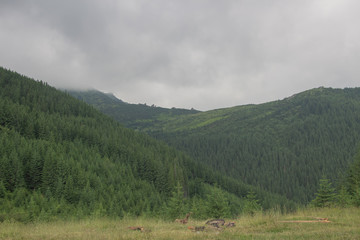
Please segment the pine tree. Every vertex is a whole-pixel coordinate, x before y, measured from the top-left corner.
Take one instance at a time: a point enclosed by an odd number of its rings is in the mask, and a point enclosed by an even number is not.
[[[182,187],[180,183],[178,182],[174,189],[170,198],[167,205],[167,216],[172,219],[174,219],[180,216],[184,213],[184,192]]]
[[[246,197],[246,201],[244,207],[244,213],[252,215],[254,215],[256,212],[261,211],[261,205],[259,204],[259,200],[258,200],[256,195],[254,191],[252,190],[250,190],[247,195]]]
[[[349,168],[348,176],[347,179],[347,183],[348,189],[351,195],[355,196],[360,187],[360,151],[356,154],[355,161],[354,161]]]
[[[196,196],[192,198],[191,205],[192,218],[201,219],[207,218],[207,207],[204,199],[201,198],[197,196]]]
[[[215,186],[211,191],[211,192],[208,197],[207,208],[207,212],[210,218],[211,217],[218,218],[222,217],[226,217],[230,215],[230,210],[229,206],[228,201],[223,192],[221,189]]]
[[[342,207],[346,207],[350,205],[351,205],[351,196],[346,189],[345,186],[341,186],[340,190],[339,191],[336,195],[336,202],[338,206]]]
[[[64,189],[64,196],[65,200],[66,200],[70,203],[74,204],[76,202],[75,195],[75,191],[73,179],[71,175],[69,175],[66,181]]]
[[[352,204],[356,206],[356,207],[360,207],[360,187],[358,187],[355,191],[353,195],[352,202]]]
[[[19,187],[23,187],[25,185],[22,162],[21,161],[18,156],[18,154],[14,151],[12,151],[9,157],[4,159],[4,164],[3,169],[5,169],[4,176],[5,174],[5,186],[8,190],[13,191],[17,188]]]
[[[28,160],[26,172],[26,176],[28,188],[33,189],[39,188],[41,186],[42,178],[42,174],[43,160],[42,160],[40,155],[37,150],[33,149],[33,152],[31,156]]]
[[[7,191],[4,185],[2,180],[0,180],[0,198],[5,198],[7,195]]]
[[[313,206],[318,207],[329,207],[334,201],[335,195],[334,190],[335,190],[332,186],[331,182],[327,178],[323,177],[320,181],[318,192],[316,194],[316,198],[311,202]]]
[[[56,155],[53,149],[49,149],[45,157],[42,172],[42,189],[44,192],[48,190],[50,190],[51,195],[55,192],[56,188],[56,175],[57,177],[56,170]]]

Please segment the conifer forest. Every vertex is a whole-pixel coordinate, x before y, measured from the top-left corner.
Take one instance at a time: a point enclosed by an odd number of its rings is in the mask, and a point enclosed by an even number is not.
[[[37,220],[78,219],[89,217],[108,217],[117,219],[142,216],[173,220],[191,211],[193,219],[222,218],[232,218],[245,214],[276,209],[282,212],[293,212],[301,206],[327,207],[332,206],[360,206],[360,155],[358,151],[360,139],[360,89],[333,89],[319,88],[300,93],[286,99],[258,105],[249,105],[203,112],[192,109],[169,109],[123,102],[111,95],[95,91],[83,92],[56,89],[44,82],[35,80],[0,67],[0,222],[12,219],[21,222],[29,222]]]

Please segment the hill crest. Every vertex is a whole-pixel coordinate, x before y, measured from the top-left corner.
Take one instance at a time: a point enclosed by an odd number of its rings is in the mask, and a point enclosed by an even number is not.
[[[360,141],[360,88],[353,88],[337,89],[320,87],[295,94],[290,97],[284,99],[261,104],[252,104],[179,115],[154,115],[150,118],[131,118],[129,127],[143,131],[187,153],[198,161],[237,179],[241,179],[250,184],[258,185],[276,193],[282,194],[292,199],[305,203],[312,199],[316,190],[319,179],[325,174],[331,179],[336,179],[340,171],[344,170],[352,160]],[[121,122],[114,111],[106,113]]]

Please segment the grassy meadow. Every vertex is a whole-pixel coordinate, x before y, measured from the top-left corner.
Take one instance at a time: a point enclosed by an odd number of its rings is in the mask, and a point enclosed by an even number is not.
[[[226,219],[226,223],[230,221],[236,223],[235,227],[219,229],[205,227],[205,230],[197,232],[187,228],[193,226],[205,226],[205,221],[197,221],[190,218],[188,224],[184,225],[178,223],[154,219],[149,219],[145,218],[114,220],[108,219],[91,219],[71,221],[40,222],[30,223],[22,223],[7,221],[0,223],[0,239],[187,239],[296,239],[360,239],[360,208],[339,209],[334,208],[330,209],[312,209],[300,210],[296,213],[284,215],[273,212],[269,212],[265,214],[260,213],[254,216],[242,216],[236,219]],[[131,226],[140,226],[144,228],[144,232],[127,229]],[[316,218],[328,218],[329,222],[321,222],[316,220]]]

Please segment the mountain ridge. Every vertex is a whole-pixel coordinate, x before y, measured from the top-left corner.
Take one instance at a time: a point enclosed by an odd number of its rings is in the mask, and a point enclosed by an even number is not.
[[[193,109],[189,110],[187,109],[171,108],[171,109],[159,107],[155,106],[156,105],[149,106],[145,104],[134,104],[125,102],[119,99],[111,93],[111,95],[95,90],[80,91],[70,90],[66,90],[69,94],[76,98],[81,100],[93,106],[105,114],[113,116],[114,118],[126,126],[134,129],[134,120],[141,121],[145,123],[150,120],[154,120],[165,117],[170,116],[177,116],[179,115],[196,113],[200,111]]]
[[[305,203],[310,201],[314,196],[318,182],[323,174],[328,175],[330,179],[335,180],[339,172],[343,171],[352,160],[360,141],[360,88],[353,88],[337,89],[320,87],[295,94],[284,99],[261,104],[251,104],[175,116],[168,115],[145,119],[133,118],[130,127],[147,133],[185,152],[197,160],[238,179],[254,185],[258,185],[266,189],[286,196],[291,199]],[[112,117],[116,118],[115,114],[107,113]]]
[[[196,162],[185,154],[145,134],[124,127],[110,117],[103,114],[90,105],[80,101],[63,92],[59,91],[43,82],[37,81],[0,67],[0,205],[3,207],[0,212],[0,221],[13,219],[26,222],[38,219],[49,220],[64,217],[81,218],[91,216],[120,218],[124,216],[146,216],[174,218],[182,215],[189,211],[194,211],[194,217],[201,218],[212,217],[209,202],[212,196],[221,196],[225,204],[221,215],[226,216],[242,213],[248,191],[255,191],[264,210],[280,205],[287,209],[293,208],[297,205],[282,196],[273,194],[216,172],[207,166]],[[176,204],[182,208],[172,208]]]

